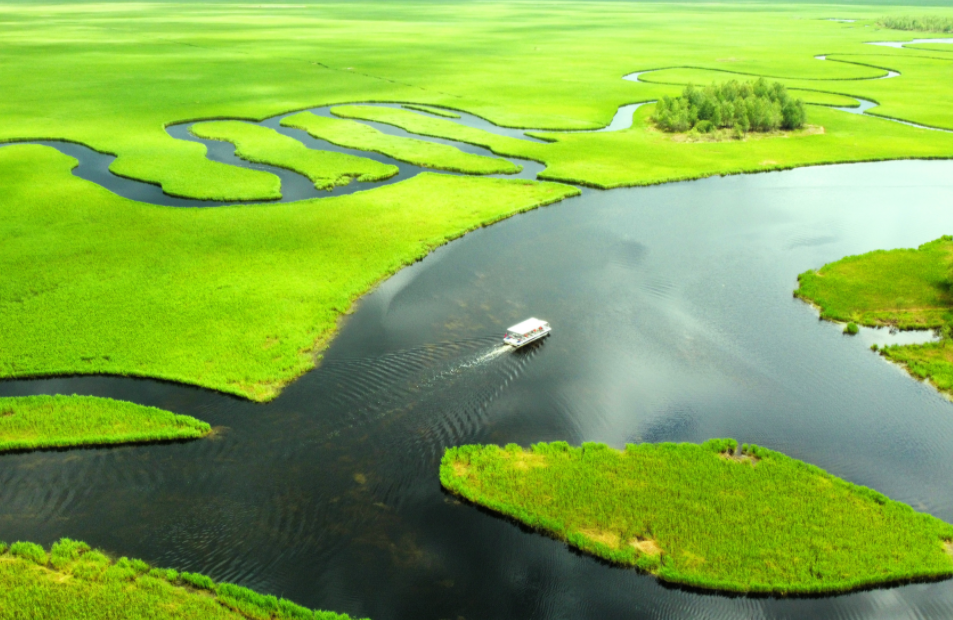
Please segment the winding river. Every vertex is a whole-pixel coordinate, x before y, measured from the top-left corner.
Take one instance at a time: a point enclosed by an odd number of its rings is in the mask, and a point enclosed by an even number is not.
[[[304,604],[374,619],[651,618],[948,618],[953,616],[953,580],[812,599],[726,597],[671,588],[635,571],[611,567],[444,495],[435,476],[443,448],[456,444],[552,441],[696,441],[725,436],[769,446],[953,523],[953,404],[866,349],[881,333],[849,338],[791,295],[797,273],[835,259],[877,248],[911,247],[953,231],[953,161],[908,161],[819,167],[584,194],[468,234],[400,272],[364,298],[329,348],[324,363],[265,405],[172,383],[111,377],[79,377],[0,382],[0,394],[75,393],[114,397],[190,414],[224,429],[215,439],[184,443],[7,455],[0,459],[0,530],[5,538],[49,543],[65,535],[161,565],[209,574]],[[552,337],[525,351],[500,346],[501,329],[530,315],[545,317],[556,328]],[[121,193],[151,188],[120,183],[106,168],[109,158],[72,145],[82,165],[74,172]],[[281,179],[286,201],[316,194],[311,183],[290,172]],[[208,142],[210,158],[240,165],[230,145]],[[138,200],[189,207],[160,193]],[[169,128],[174,138],[189,139],[187,125]],[[330,148],[283,127],[311,147]],[[403,179],[420,170],[399,162]],[[522,161],[531,179],[542,166]],[[461,122],[487,123],[466,115]]]

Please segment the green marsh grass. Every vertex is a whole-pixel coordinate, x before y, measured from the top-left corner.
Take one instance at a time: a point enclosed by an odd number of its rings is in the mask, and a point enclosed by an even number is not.
[[[193,124],[190,131],[198,137],[231,142],[236,145],[236,155],[250,162],[267,164],[289,169],[305,175],[314,183],[316,188],[329,190],[339,185],[346,185],[353,179],[360,181],[377,181],[389,178],[399,173],[397,167],[354,155],[310,149],[295,139],[282,135],[272,129],[238,121],[213,121]]]
[[[210,425],[189,416],[180,415],[159,409],[111,399],[88,396],[50,396],[0,397],[0,452],[55,448],[192,439],[203,437],[211,432]]]
[[[953,263],[953,237],[944,237],[912,249],[878,250],[860,255],[850,256],[798,275],[799,286],[794,295],[819,306],[821,318],[835,321],[852,322],[871,327],[889,326],[901,329],[925,329],[940,328],[948,322],[944,317],[953,307],[953,296],[950,289],[950,268]]]
[[[953,321],[953,291],[951,287],[951,267],[953,263],[953,236],[947,235],[913,249],[878,250],[860,255],[850,256],[798,275],[799,287],[793,294],[819,307],[821,318],[834,321],[849,321],[848,326],[858,324],[875,327],[886,326],[902,329],[935,329],[944,331],[940,342],[906,345],[871,346],[872,350],[901,365],[913,376],[928,381],[943,392],[953,393],[953,343],[949,335],[949,326]]]
[[[702,444],[630,444],[621,452],[593,442],[574,448],[565,443],[537,444],[526,450],[518,446],[469,445],[447,449],[440,465],[440,481],[448,491],[564,541],[572,546],[617,564],[637,567],[668,581],[705,589],[780,594],[818,594],[846,591],[872,585],[953,576],[953,559],[944,546],[953,538],[953,526],[867,488],[846,482],[818,468],[759,446],[745,444],[739,452],[733,439],[715,439]]]
[[[6,545],[0,542],[0,610],[14,611],[13,618],[51,618],[94,620],[111,620],[117,618],[144,618],[162,620],[350,620],[348,615],[307,609],[283,598],[260,594],[247,588],[225,583],[216,583],[207,576],[150,567],[145,561],[123,557],[116,560],[82,542],[65,538],[52,545],[50,553],[34,543],[15,542],[6,551]]]
[[[119,174],[160,184],[171,194],[198,198],[249,199],[273,195],[276,181],[272,175],[209,161],[202,145],[170,138],[163,127],[187,120],[219,118],[262,119],[282,112],[355,101],[402,101],[469,111],[504,126],[588,130],[606,125],[619,105],[678,94],[679,86],[621,80],[629,72],[670,67],[693,67],[737,75],[801,81],[801,87],[867,97],[883,104],[877,112],[915,122],[953,128],[951,65],[917,51],[866,46],[872,36],[903,37],[901,31],[882,31],[823,21],[830,9],[810,3],[729,2],[703,7],[696,3],[543,2],[385,3],[360,0],[341,4],[318,2],[282,6],[246,2],[137,4],[85,2],[7,3],[0,8],[4,29],[0,141],[42,138],[73,140],[118,156],[111,169]],[[910,15],[911,8],[880,6],[851,5],[851,16],[869,21]],[[816,54],[886,66],[904,73],[895,80],[851,81],[884,73],[861,65],[814,60]],[[639,145],[613,149],[612,166],[623,168]],[[599,151],[598,138],[586,137],[583,151]],[[930,9],[938,18],[953,19],[950,8]],[[816,149],[810,163],[826,162],[825,150]],[[692,174],[718,174],[721,169],[701,167]],[[627,184],[651,182],[634,173]],[[915,155],[899,145],[892,156]],[[837,142],[845,152],[852,143],[847,136]],[[608,156],[592,164],[597,176]],[[560,154],[565,166],[572,162],[569,152]],[[861,148],[858,159],[870,157]]]
[[[463,152],[455,147],[443,144],[432,143],[417,139],[388,135],[372,127],[348,120],[320,117],[307,111],[282,119],[282,125],[305,130],[314,137],[345,147],[381,153],[398,160],[424,167],[474,174],[514,174],[520,171],[521,167],[499,158],[492,158]]]
[[[106,374],[153,377],[198,385],[260,401],[273,399],[284,385],[313,367],[343,314],[378,282],[465,232],[578,193],[578,188],[551,183],[425,173],[403,182],[349,195],[290,203],[194,209],[159,207],[129,201],[69,173],[75,161],[46,147],[25,145],[0,148],[0,206],[0,274],[0,378],[73,374]]]

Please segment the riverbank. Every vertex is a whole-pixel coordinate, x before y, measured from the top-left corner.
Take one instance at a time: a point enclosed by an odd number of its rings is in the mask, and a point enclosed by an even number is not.
[[[0,201],[6,208],[0,231],[0,262],[9,276],[0,281],[0,312],[5,328],[0,335],[0,378],[88,374],[107,374],[159,378],[206,387],[262,402],[274,398],[284,385],[314,367],[324,346],[354,302],[387,277],[465,232],[580,193],[577,188],[553,183],[423,173],[405,182],[344,196],[282,204],[194,209],[158,207],[127,200],[70,174],[73,160],[38,145],[0,148]]]
[[[0,542],[0,610],[25,613],[24,618],[82,618],[86,620],[104,620],[116,618],[148,618],[156,620],[252,620],[273,619],[302,620],[351,620],[347,615],[307,609],[283,598],[258,593],[246,588],[226,583],[216,583],[205,575],[151,567],[145,561],[123,557],[116,560],[84,543],[64,538],[52,545],[49,552],[34,543],[16,542],[9,546]]]
[[[201,438],[211,433],[211,426],[190,416],[180,415],[159,409],[117,400],[87,396],[38,396],[0,398],[0,452],[87,446],[97,446],[132,443],[147,443]]]
[[[704,589],[745,593],[796,594],[824,594],[883,584],[953,576],[953,526],[890,499],[873,490],[846,482],[810,465],[756,445],[739,446],[732,439],[714,439],[702,444],[629,444],[622,452],[592,442],[574,448],[563,442],[534,444],[531,448],[468,445],[447,449],[440,464],[440,480],[446,490],[565,542],[571,546],[616,564],[638,567],[666,581]]]

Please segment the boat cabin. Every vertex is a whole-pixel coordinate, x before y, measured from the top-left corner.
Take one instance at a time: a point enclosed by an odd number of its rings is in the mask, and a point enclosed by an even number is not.
[[[534,318],[530,318],[522,322],[507,329],[503,342],[517,348],[526,345],[547,335],[551,332],[551,328],[548,322]]]

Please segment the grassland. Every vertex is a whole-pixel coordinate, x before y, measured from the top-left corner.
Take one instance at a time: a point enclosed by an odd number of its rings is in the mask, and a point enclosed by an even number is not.
[[[190,132],[199,137],[230,142],[236,145],[236,155],[250,162],[268,164],[289,169],[305,175],[314,183],[316,188],[329,190],[339,185],[346,185],[353,179],[366,182],[383,180],[398,174],[398,167],[347,154],[309,149],[300,142],[278,133],[272,129],[238,121],[216,121],[193,124]]]
[[[129,201],[70,174],[74,161],[46,147],[25,145],[0,148],[0,199],[4,216],[0,231],[0,313],[0,377],[19,377],[98,373],[155,377],[203,386],[257,400],[273,399],[283,385],[314,366],[342,314],[377,282],[464,232],[577,193],[577,188],[558,184],[425,173],[408,181],[346,196],[293,203],[197,209],[155,207]]]
[[[663,580],[713,590],[783,594],[814,594],[844,591],[876,584],[953,576],[953,558],[950,553],[953,526],[894,501],[870,489],[846,482],[810,465],[765,448],[745,445],[738,453],[736,441],[728,439],[696,444],[630,444],[621,452],[598,443],[574,448],[563,442],[537,444],[527,451],[517,446],[463,446],[446,450],[440,468],[441,484],[450,491],[611,562],[641,568]]]
[[[372,127],[351,121],[317,116],[308,111],[282,119],[282,125],[302,129],[315,137],[344,147],[380,153],[401,161],[424,167],[474,174],[515,174],[522,169],[507,160],[466,153],[452,146],[385,134]]]
[[[164,441],[200,438],[211,433],[210,425],[189,416],[180,415],[159,409],[111,399],[86,396],[36,396],[0,398],[0,452],[11,451]]]
[[[271,191],[273,179],[260,171],[242,170],[205,160],[203,146],[173,139],[161,128],[176,121],[223,118],[259,119],[287,111],[351,101],[397,101],[467,110],[504,125],[556,129],[594,128],[606,125],[619,105],[677,94],[677,87],[623,81],[620,77],[633,71],[671,67],[690,67],[804,81],[811,88],[837,81],[837,91],[879,100],[883,113],[916,122],[953,127],[949,102],[953,97],[949,64],[931,63],[923,51],[876,48],[867,45],[877,20],[911,14],[911,7],[851,4],[852,25],[825,21],[833,9],[812,3],[655,3],[577,2],[511,3],[479,1],[463,5],[424,1],[401,3],[357,2],[347,3],[307,2],[278,8],[258,3],[69,3],[12,2],[0,7],[5,35],[0,45],[5,70],[0,75],[0,141],[28,138],[59,138],[81,142],[101,151],[119,154],[112,170],[120,174],[161,184],[170,193],[201,198],[261,198]],[[849,80],[878,73],[859,65],[814,60],[816,54],[857,58],[874,53],[873,64],[907,63],[903,77],[878,84]],[[904,40],[910,36],[903,31],[878,30],[876,38]],[[928,11],[940,17],[953,17],[949,7]]]
[[[48,552],[39,545],[26,542],[16,542],[9,546],[0,542],[0,611],[4,618],[53,618],[93,620],[124,618],[167,620],[349,620],[349,616],[325,611],[313,611],[282,598],[259,594],[249,589],[226,583],[216,583],[205,575],[151,567],[145,561],[123,557],[116,560],[82,542],[61,538]]]
[[[912,345],[893,345],[878,349],[881,355],[903,366],[915,377],[929,381],[941,391],[953,394],[953,291],[951,287],[951,268],[953,264],[953,237],[945,236],[914,249],[877,250],[866,254],[846,257],[800,275],[795,295],[812,303],[820,309],[821,318],[836,321],[850,321],[869,326],[888,326],[903,329],[938,329],[942,335],[940,342]]]
[[[637,111],[632,129],[615,133],[547,133],[550,144],[507,138],[408,110],[339,105],[357,101],[384,101],[467,111],[508,126],[562,129],[604,127],[620,105],[680,93],[681,84],[622,81],[624,74],[649,69],[696,72],[705,80],[766,75],[830,105],[855,94],[881,102],[880,112],[928,124],[953,127],[951,64],[939,53],[867,46],[875,20],[906,12],[880,6],[851,6],[853,25],[824,21],[829,9],[812,4],[692,4],[593,2],[504,3],[480,1],[452,6],[436,2],[267,5],[248,3],[9,3],[2,6],[0,142],[39,138],[65,138],[117,155],[115,173],[157,183],[173,195],[226,199],[275,198],[278,190],[274,175],[210,162],[200,144],[172,139],[163,127],[188,120],[231,118],[258,119],[327,104],[344,117],[379,119],[420,133],[485,145],[496,153],[545,162],[542,178],[608,188],[825,163],[953,155],[953,136],[818,107],[809,110],[811,128],[787,135],[718,142],[680,142],[650,127],[651,105]],[[346,199],[205,213],[150,208],[117,198],[68,175],[66,159],[18,146],[0,148],[0,268],[0,314],[0,377],[45,376],[66,373],[103,373],[156,377],[202,385],[260,400],[272,398],[285,383],[310,368],[341,315],[375,283],[441,243],[500,217],[568,196],[573,189],[469,179],[419,179]],[[272,133],[216,122],[196,129],[235,141],[247,158],[303,170],[320,185],[375,171],[303,150]],[[516,165],[431,144],[393,139],[341,119],[326,119],[299,115],[345,145],[374,149],[382,143],[408,161],[478,173],[516,171]],[[904,72],[901,78],[873,81],[889,68]],[[908,38],[903,32],[879,30],[876,38]],[[817,53],[851,62],[820,62]]]

